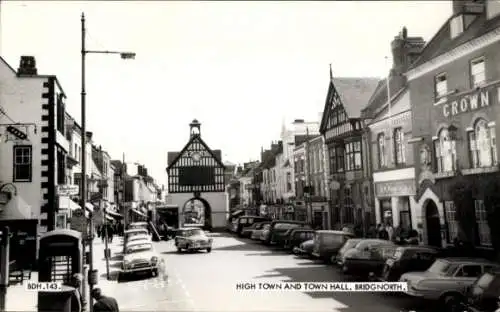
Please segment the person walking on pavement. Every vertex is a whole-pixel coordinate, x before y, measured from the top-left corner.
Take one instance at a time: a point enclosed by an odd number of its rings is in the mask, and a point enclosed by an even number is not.
[[[93,306],[93,311],[96,312],[119,312],[119,307],[117,302],[115,298],[107,296],[102,295],[102,292],[100,288],[94,288],[91,293],[92,296],[95,300],[96,301]]]

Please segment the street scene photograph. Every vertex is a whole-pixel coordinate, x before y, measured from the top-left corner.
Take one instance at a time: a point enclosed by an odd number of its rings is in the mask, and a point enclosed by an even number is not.
[[[204,312],[312,311],[317,312],[500,312],[500,171],[495,121],[500,118],[500,0],[394,1],[40,1],[0,0],[0,312],[134,312],[157,311]]]

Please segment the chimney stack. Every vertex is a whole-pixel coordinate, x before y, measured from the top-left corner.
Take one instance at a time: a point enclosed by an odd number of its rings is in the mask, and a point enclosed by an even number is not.
[[[422,37],[408,37],[408,32],[406,27],[403,27],[402,31],[397,35],[391,43],[392,52],[393,60],[393,64],[391,72],[391,75],[401,75],[405,73],[408,69],[411,64],[419,57],[425,45],[425,42]]]
[[[87,140],[88,142],[92,141],[93,133],[94,132],[87,131],[86,134]]]
[[[20,60],[20,64],[17,73],[20,76],[33,76],[37,75],[36,61],[34,56],[21,56]]]

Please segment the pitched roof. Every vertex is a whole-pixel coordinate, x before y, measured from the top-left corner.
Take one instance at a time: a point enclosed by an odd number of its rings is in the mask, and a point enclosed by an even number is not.
[[[381,79],[376,89],[373,93],[366,107],[362,110],[361,115],[362,118],[374,118],[381,108],[388,103],[387,98],[387,79]],[[405,77],[390,75],[389,80],[389,88],[391,96],[391,100],[395,100],[393,98],[404,89],[405,85]]]
[[[361,117],[361,111],[368,103],[380,80],[379,78],[363,77],[359,78],[351,77],[343,77],[339,78],[333,78],[332,82],[335,89],[339,95],[345,110],[349,118],[357,118]]]
[[[483,35],[499,27],[500,27],[500,15],[488,20],[485,13],[482,14],[476,16],[478,17],[467,27],[462,34],[452,39],[450,35],[450,20],[455,16],[452,16],[443,24],[439,30],[424,48],[420,57],[410,66],[410,70],[415,68],[467,42]]]
[[[192,136],[185,146],[184,147],[180,152],[168,152],[167,157],[168,165],[166,169],[168,170],[171,166],[177,162],[179,158],[183,155],[186,150],[194,140],[198,140],[202,145],[211,155],[222,168],[226,168],[222,161],[221,156],[221,151],[219,150],[214,150],[210,149],[206,143],[204,142],[200,136]]]

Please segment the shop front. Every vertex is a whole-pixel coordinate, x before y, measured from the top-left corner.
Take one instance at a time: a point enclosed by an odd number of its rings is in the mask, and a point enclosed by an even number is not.
[[[404,180],[380,181],[374,182],[375,192],[375,206],[376,220],[377,224],[384,224],[389,225],[396,229],[399,227],[403,230],[407,231],[418,228],[416,219],[413,217],[416,215],[415,208],[415,196],[416,194],[415,179],[406,179]]]

